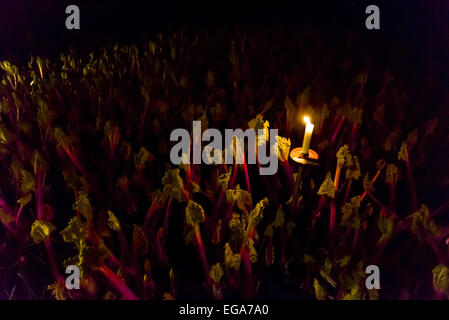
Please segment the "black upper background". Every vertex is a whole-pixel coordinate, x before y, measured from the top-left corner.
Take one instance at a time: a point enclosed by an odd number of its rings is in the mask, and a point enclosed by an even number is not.
[[[415,93],[414,99],[433,107],[427,110],[432,117],[444,104],[444,94],[449,86],[449,0],[312,0],[276,1],[192,0],[188,1],[172,0],[163,1],[127,0],[0,0],[0,61],[6,59],[17,65],[24,65],[32,54],[54,58],[72,48],[82,55],[98,48],[117,42],[124,44],[141,44],[146,40],[154,38],[158,33],[168,35],[181,29],[185,31],[244,30],[262,30],[269,37],[270,32],[280,26],[282,30],[300,30],[288,34],[295,37],[308,28],[316,35],[325,52],[338,48],[340,43],[345,43],[347,36],[357,34],[353,46],[346,54],[349,59],[356,60],[361,67],[383,68],[387,66],[397,76],[410,82],[410,86]],[[81,14],[81,30],[67,30],[65,26],[66,15],[65,10],[69,4],[78,4]],[[381,30],[366,30],[366,7],[371,4],[380,6]],[[433,78],[432,92],[422,91],[428,78]]]
[[[150,38],[159,32],[166,33],[182,28],[205,29],[243,25],[254,27],[268,27],[278,24],[287,24],[300,27],[316,27],[338,37],[340,32],[360,29],[365,31],[368,42],[373,37],[382,37],[384,41],[403,42],[418,50],[425,48],[441,53],[447,54],[447,48],[437,47],[443,45],[438,34],[448,37],[449,13],[449,1],[445,0],[340,0],[250,1],[196,0],[185,1],[100,0],[1,0],[0,5],[0,59],[25,60],[31,55],[55,55],[71,46],[95,47],[111,41],[132,42]],[[70,31],[65,28],[65,7],[70,4],[77,4],[81,9],[81,31]],[[370,4],[379,5],[381,12],[381,31],[369,31],[365,29],[365,8]]]

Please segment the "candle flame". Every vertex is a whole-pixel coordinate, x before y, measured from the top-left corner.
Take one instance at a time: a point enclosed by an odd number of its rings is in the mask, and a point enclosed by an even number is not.
[[[304,116],[304,118],[303,118],[305,123],[307,124],[311,124],[310,118],[308,116]]]

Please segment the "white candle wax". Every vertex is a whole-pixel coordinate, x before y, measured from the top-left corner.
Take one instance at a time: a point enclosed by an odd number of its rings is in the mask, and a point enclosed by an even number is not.
[[[304,137],[302,149],[302,153],[305,154],[307,154],[309,150],[312,134],[314,127],[314,126],[310,121],[309,117],[305,116],[307,117],[304,117],[304,121],[306,122],[306,125]]]

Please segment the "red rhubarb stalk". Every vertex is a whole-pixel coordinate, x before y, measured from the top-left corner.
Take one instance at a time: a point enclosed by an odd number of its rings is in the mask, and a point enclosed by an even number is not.
[[[233,172],[232,174],[229,185],[230,185],[230,188],[234,188],[233,187],[235,183],[238,171],[238,166],[235,162],[234,164]]]
[[[285,174],[286,174],[290,189],[294,188],[294,182],[293,173],[290,165],[288,161],[289,160],[281,162],[284,169]]]
[[[334,231],[336,218],[336,209],[334,200],[333,199],[330,205],[330,220],[329,229],[330,235],[332,235]]]
[[[250,192],[251,194],[251,189],[249,177],[247,166],[246,160],[244,157],[244,162],[243,166],[244,168],[245,178],[249,194]]]
[[[212,281],[209,274],[209,267],[207,258],[204,246],[201,235],[200,228],[199,224],[195,224],[194,231],[197,244],[198,251],[200,256],[200,258],[202,265],[203,271],[205,275],[206,282],[209,288],[211,287],[212,283]]]
[[[347,182],[346,190],[344,198],[344,203],[346,203],[349,197],[349,195],[352,184],[353,179],[350,179],[348,183]]]
[[[339,121],[335,130],[332,137],[331,142],[332,143],[334,143],[339,132],[344,122],[345,118],[345,116],[342,116],[339,120]]]
[[[106,266],[103,266],[98,268],[98,269],[102,274],[106,276],[106,277],[121,294],[123,299],[126,300],[138,300],[137,296],[134,294],[126,284],[124,280],[122,279],[115,273]]]
[[[390,184],[389,201],[389,208],[394,211],[396,206],[396,182],[394,182]]]
[[[417,210],[418,208],[418,200],[415,181],[414,178],[411,165],[409,159],[407,162],[406,160],[406,165],[409,182],[409,187],[411,196],[412,208],[413,210]]]
[[[373,183],[371,184],[374,184],[379,176],[381,172],[381,169],[377,169],[379,170],[377,171],[375,176],[373,178],[371,182]],[[364,199],[368,192],[366,191],[365,190],[361,197],[361,202]]]

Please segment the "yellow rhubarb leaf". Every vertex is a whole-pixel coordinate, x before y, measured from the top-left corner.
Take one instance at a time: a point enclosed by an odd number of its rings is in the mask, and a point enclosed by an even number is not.
[[[284,162],[288,161],[289,157],[289,153],[291,145],[291,142],[289,138],[285,138],[280,136],[276,136],[277,141],[274,145],[274,150],[278,156],[280,161]]]
[[[56,229],[54,225],[49,222],[42,220],[36,220],[33,224],[31,228],[30,236],[36,244],[49,239],[50,237],[51,232],[55,230]]]
[[[163,192],[166,196],[175,198],[179,201],[183,201],[183,181],[181,177],[180,176],[180,169],[171,169],[166,171],[162,179],[163,188]]]
[[[407,144],[404,141],[401,146],[400,150],[398,154],[398,160],[402,160],[406,162],[410,161],[409,160],[409,156]]]
[[[205,220],[204,210],[201,205],[197,203],[190,199],[186,207],[186,223],[192,227],[200,223],[203,223]]]
[[[223,270],[220,263],[218,263],[212,266],[210,271],[209,274],[211,278],[215,283],[219,283],[221,279],[224,274]]]
[[[449,268],[446,266],[441,264],[437,266],[432,270],[433,278],[433,283],[435,288],[441,292],[447,292],[449,288]]]
[[[325,180],[324,181],[321,185],[317,193],[319,195],[325,195],[328,197],[333,199],[335,196],[335,186],[330,174],[328,173]]]
[[[121,229],[120,221],[118,219],[112,211],[108,210],[107,215],[108,213],[108,225],[110,229],[116,231],[120,231]]]
[[[394,164],[388,164],[386,170],[386,178],[385,180],[387,184],[395,184],[398,180],[398,167]]]
[[[47,290],[50,290],[53,297],[57,300],[66,300],[66,295],[65,288],[61,285],[62,284],[58,281],[51,285],[48,285]]]

